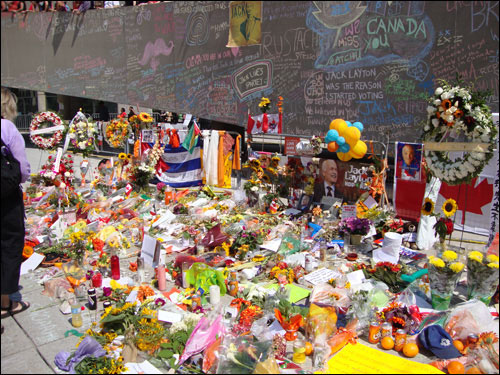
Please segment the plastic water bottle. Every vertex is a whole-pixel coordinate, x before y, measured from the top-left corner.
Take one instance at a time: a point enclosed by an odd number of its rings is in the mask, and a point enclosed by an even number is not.
[[[78,328],[82,326],[83,325],[83,321],[81,313],[82,308],[79,302],[75,299],[71,302],[72,323],[72,327]]]

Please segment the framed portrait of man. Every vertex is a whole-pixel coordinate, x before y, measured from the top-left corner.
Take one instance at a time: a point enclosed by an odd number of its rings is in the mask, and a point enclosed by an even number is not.
[[[422,144],[412,143],[396,142],[396,168],[395,166],[396,173],[396,177],[405,180],[420,181],[421,177],[422,146]]]

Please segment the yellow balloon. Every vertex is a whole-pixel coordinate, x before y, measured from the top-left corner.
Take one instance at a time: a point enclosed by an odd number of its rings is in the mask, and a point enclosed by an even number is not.
[[[334,119],[336,120],[332,120],[329,127],[331,129],[337,130],[340,134],[339,127],[339,126],[343,124],[347,127],[347,126],[346,122],[342,119]]]
[[[345,131],[343,136],[344,136],[346,143],[350,145],[352,147],[360,140],[361,132],[356,127],[352,126],[353,127],[348,127]]]
[[[337,152],[338,159],[345,162],[351,160],[352,158],[352,156],[348,153]]]
[[[354,158],[359,159],[363,157],[366,153],[367,151],[367,147],[366,143],[360,140],[355,145],[351,147],[350,151],[349,151]]]

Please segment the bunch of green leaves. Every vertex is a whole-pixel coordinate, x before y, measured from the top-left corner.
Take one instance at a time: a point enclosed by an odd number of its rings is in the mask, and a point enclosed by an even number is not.
[[[116,360],[110,357],[106,356],[99,357],[87,356],[74,367],[76,374],[92,374],[103,373],[118,374],[125,370],[123,364],[120,360]]]
[[[389,288],[392,293],[399,293],[409,285],[401,279],[401,275],[408,273],[408,269],[406,265],[402,263],[395,265],[388,262],[381,262],[373,267],[363,268],[363,272],[366,278],[373,278],[377,280],[385,283]]]
[[[288,299],[282,298],[281,298],[277,307],[276,307],[281,313],[284,318],[288,320],[292,317],[298,314],[302,315],[305,318],[310,310],[306,307],[303,307],[295,305],[288,301]]]
[[[248,338],[248,336],[234,338],[230,338],[228,334],[227,337],[228,342],[225,342],[223,346],[227,349],[223,351],[224,356],[221,356],[217,370],[217,373],[236,374],[247,374],[253,372],[258,362],[265,360],[265,359],[271,346],[271,341],[259,341]]]
[[[195,325],[188,325],[187,329],[178,331],[167,335],[169,341],[165,343],[161,343],[159,352],[157,353],[157,357],[164,360],[168,361],[171,368],[176,368],[175,364],[176,360],[174,354],[182,355],[187,342],[191,334],[195,327]]]

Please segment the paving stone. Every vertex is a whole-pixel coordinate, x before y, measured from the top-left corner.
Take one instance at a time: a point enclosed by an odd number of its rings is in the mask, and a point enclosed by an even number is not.
[[[39,310],[54,306],[58,307],[60,303],[54,298],[51,298],[41,294],[41,290],[35,290],[30,292],[24,293],[22,295],[22,300],[30,303],[30,308],[24,312],[17,314],[17,316],[27,313],[32,311]]]
[[[1,358],[1,374],[53,374],[54,372],[51,367],[49,367],[38,353],[35,348],[30,348],[14,354]],[[3,351],[3,344],[2,349]]]
[[[66,351],[71,353],[76,350],[76,345],[80,340],[80,338],[73,335],[71,335],[66,338],[61,339],[44,345],[39,346],[39,351],[48,364],[49,363],[54,371],[58,372],[62,371],[58,369],[54,362],[55,357],[58,352],[62,351]]]
[[[30,348],[35,348],[32,342],[26,335],[22,330],[17,323],[11,316],[7,318],[3,318],[1,322],[4,327],[4,332],[1,336],[1,347],[2,369],[3,371],[3,358],[17,353],[22,352]]]

